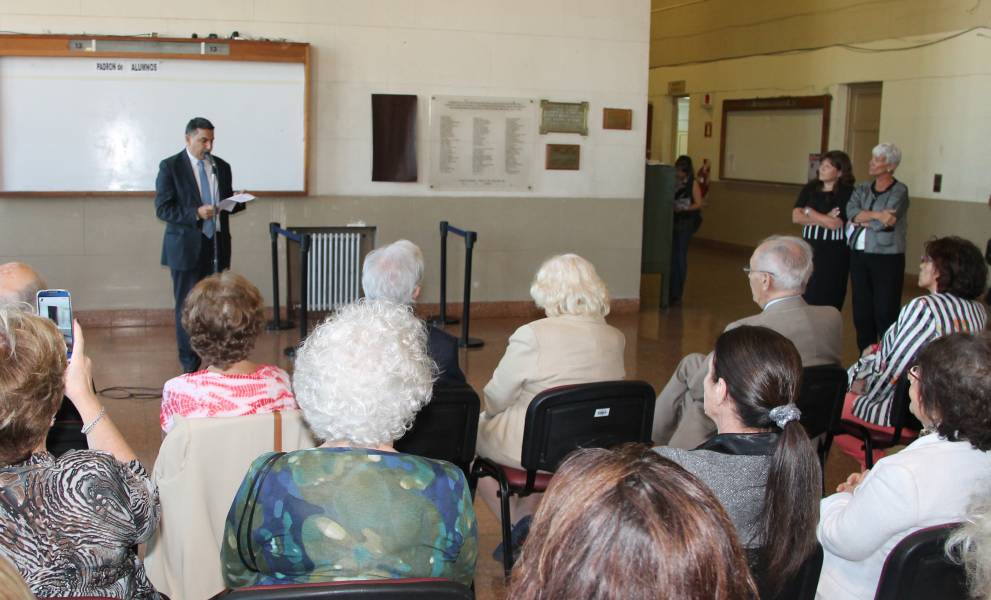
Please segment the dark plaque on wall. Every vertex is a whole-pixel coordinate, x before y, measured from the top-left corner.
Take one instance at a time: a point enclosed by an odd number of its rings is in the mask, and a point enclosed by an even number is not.
[[[587,120],[589,108],[589,102],[581,102],[571,103],[540,100],[541,113],[539,134],[554,133],[573,133],[583,135],[588,135],[588,129]]]
[[[372,125],[373,181],[394,182],[417,182],[416,142],[416,121],[417,95],[372,94]]]
[[[603,129],[624,130],[632,130],[632,117],[633,113],[632,109],[603,108]]]
[[[546,144],[545,169],[550,170],[579,170],[580,166],[580,145],[574,144]]]

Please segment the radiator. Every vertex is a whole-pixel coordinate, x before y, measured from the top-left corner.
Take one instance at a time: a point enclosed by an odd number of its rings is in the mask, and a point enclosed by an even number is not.
[[[360,298],[361,256],[361,232],[334,232],[332,233],[311,233],[311,245],[308,257],[307,286],[307,302],[309,310],[326,311],[352,302]]]

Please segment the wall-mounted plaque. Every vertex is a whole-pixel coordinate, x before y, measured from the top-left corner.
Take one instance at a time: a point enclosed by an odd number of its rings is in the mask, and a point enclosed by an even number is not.
[[[531,166],[535,150],[536,102],[531,98],[464,97],[458,96],[432,96],[430,102],[430,144],[431,152],[430,189],[445,190],[532,191]]]
[[[633,113],[632,109],[603,108],[603,129],[624,130],[632,130],[632,123]]]
[[[580,145],[574,144],[546,144],[545,169],[550,170],[579,170],[580,166]]]
[[[571,103],[540,100],[541,115],[539,133],[544,134],[551,132],[558,133],[576,133],[584,136],[588,135],[587,119],[589,107],[589,102],[583,102]]]

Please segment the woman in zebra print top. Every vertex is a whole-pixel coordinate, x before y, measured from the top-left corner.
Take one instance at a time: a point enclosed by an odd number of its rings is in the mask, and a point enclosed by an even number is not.
[[[846,294],[850,259],[850,252],[846,242],[845,228],[846,222],[846,206],[852,194],[854,181],[851,162],[846,153],[835,150],[823,155],[818,171],[818,177],[805,185],[798,196],[792,212],[792,222],[802,226],[802,236],[813,248],[813,271],[802,298],[809,304],[820,306],[833,306],[841,311]]]
[[[918,286],[927,290],[929,294],[915,298],[902,308],[896,322],[884,334],[881,344],[867,349],[867,353],[849,369],[851,385],[843,415],[844,419],[885,427],[890,426],[892,402],[897,381],[913,363],[918,352],[931,340],[956,332],[981,332],[985,327],[988,318],[985,309],[976,299],[983,293],[987,280],[987,268],[980,250],[970,241],[954,236],[930,240],[925,245],[925,254],[921,259]]]
[[[161,598],[148,579],[135,547],[148,540],[158,525],[160,510],[156,487],[96,398],[91,387],[90,363],[85,354],[81,328],[74,323],[75,351],[67,368],[65,341],[51,321],[15,308],[0,308],[0,555],[13,563],[37,597],[92,596],[149,600]],[[45,450],[45,438],[65,392],[83,419],[89,450],[71,450],[57,459]]]

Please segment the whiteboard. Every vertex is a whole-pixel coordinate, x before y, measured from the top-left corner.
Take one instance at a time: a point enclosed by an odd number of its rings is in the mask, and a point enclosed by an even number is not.
[[[0,192],[126,192],[154,190],[159,161],[184,149],[184,127],[191,117],[207,117],[216,127],[214,153],[232,164],[234,189],[305,192],[306,154],[306,81],[304,64],[295,63],[157,59],[48,57],[0,57]]]
[[[721,178],[767,182],[803,184],[808,180],[809,155],[822,152],[824,111],[820,108],[802,108],[798,109],[779,109],[728,111],[725,115],[723,137],[724,142],[721,166]]]

